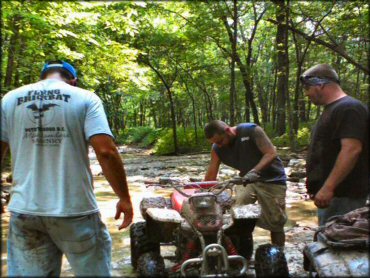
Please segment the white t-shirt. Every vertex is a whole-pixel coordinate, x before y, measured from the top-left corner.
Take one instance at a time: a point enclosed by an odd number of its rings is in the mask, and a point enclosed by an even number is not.
[[[13,185],[8,211],[43,216],[73,216],[90,214],[98,211],[97,203],[93,191],[93,184],[88,155],[88,141],[91,136],[98,134],[106,134],[112,136],[101,101],[97,95],[84,89],[78,88],[56,79],[47,79],[39,82],[21,87],[6,94],[1,101],[1,141],[6,142],[10,145],[12,157]]]

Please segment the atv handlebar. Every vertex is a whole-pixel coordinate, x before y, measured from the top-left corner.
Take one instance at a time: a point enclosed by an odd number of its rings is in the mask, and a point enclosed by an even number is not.
[[[182,195],[189,198],[192,195],[190,195],[186,193],[181,189],[198,188],[205,191],[210,192],[212,191],[216,196],[222,193],[223,191],[231,186],[239,184],[245,184],[249,183],[248,181],[243,178],[235,178],[221,182],[213,181],[197,182],[181,185],[175,185],[174,188],[177,191]],[[217,191],[214,189],[218,189]]]

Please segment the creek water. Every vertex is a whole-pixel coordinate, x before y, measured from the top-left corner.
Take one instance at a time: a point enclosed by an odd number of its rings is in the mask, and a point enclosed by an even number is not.
[[[150,152],[132,148],[120,147],[128,179],[130,192],[134,208],[134,222],[143,221],[138,205],[143,197],[161,196],[168,197],[172,192],[171,188],[147,187],[145,181],[155,181],[160,177],[168,177],[185,181],[202,179],[206,171],[209,159],[209,154],[200,154],[177,156],[151,156]],[[302,179],[295,182],[289,182],[286,200],[286,209],[289,219],[285,226],[286,237],[285,254],[288,263],[289,271],[292,277],[304,277],[308,274],[303,270],[303,259],[302,250],[306,243],[312,242],[314,230],[317,226],[316,209],[312,201],[307,199],[304,187],[304,183]],[[122,220],[114,220],[115,207],[117,199],[111,188],[102,174],[94,153],[90,151],[91,168],[94,176],[94,189],[103,221],[107,226],[111,235],[113,244],[112,251],[112,275],[122,277],[137,277],[130,263],[130,249],[129,228],[119,231],[118,227]],[[9,218],[9,213],[5,212],[2,216],[1,272],[1,276],[7,276],[7,257],[6,246]],[[257,227],[254,232],[255,248],[261,244],[270,242],[269,232]],[[237,175],[237,171],[222,164],[219,174],[220,180]],[[74,276],[67,260],[63,256],[62,276]],[[174,247],[160,247],[164,255],[171,255],[174,250]],[[296,167],[294,171],[303,168],[302,164]],[[172,265],[170,261],[165,260],[166,266]],[[291,167],[287,167],[287,172],[292,172]]]

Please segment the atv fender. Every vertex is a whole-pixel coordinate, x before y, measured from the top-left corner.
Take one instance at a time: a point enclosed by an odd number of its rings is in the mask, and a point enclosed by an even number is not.
[[[161,222],[180,223],[183,219],[179,213],[175,210],[171,209],[159,208],[149,208],[146,210],[146,214],[152,218],[153,220]]]
[[[232,215],[234,219],[256,219],[260,218],[261,214],[261,208],[259,204],[249,204],[247,205],[237,206],[233,206],[231,210]]]
[[[166,208],[167,205],[166,200],[164,197],[150,197],[146,198],[143,198],[141,202],[140,203],[140,210],[143,217],[145,220],[147,217],[147,212],[146,214],[147,209],[152,208]]]
[[[174,241],[174,232],[176,228],[180,226],[183,219],[178,212],[172,209],[158,208],[148,208],[146,212],[147,218],[146,217],[147,224],[147,228],[149,236],[153,241],[167,243]]]

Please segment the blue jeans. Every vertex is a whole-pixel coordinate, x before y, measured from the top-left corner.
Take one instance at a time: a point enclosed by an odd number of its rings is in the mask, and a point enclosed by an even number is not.
[[[367,197],[359,198],[336,197],[335,197],[331,200],[329,207],[325,208],[318,208],[318,216],[319,226],[325,225],[325,224],[330,217],[338,215],[343,215],[351,211],[365,206],[366,201]]]
[[[99,213],[75,217],[51,217],[22,214],[12,212],[10,217],[8,241],[8,275],[17,277],[22,276],[59,276],[61,271],[62,255],[65,254],[76,276],[110,276],[111,254],[111,238],[106,227],[101,221]]]

